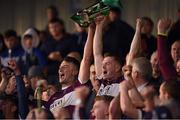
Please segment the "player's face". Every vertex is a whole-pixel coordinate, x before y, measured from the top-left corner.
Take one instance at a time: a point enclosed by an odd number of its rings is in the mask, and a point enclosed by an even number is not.
[[[70,81],[72,77],[75,77],[76,73],[75,75],[76,70],[75,66],[71,63],[64,61],[63,61],[60,66],[59,69],[59,79],[61,84],[66,83]]]
[[[103,78],[106,79],[112,79],[116,73],[117,72],[116,67],[120,65],[115,61],[113,57],[105,57],[103,61],[103,66],[102,70],[103,74],[102,72],[103,76]]]

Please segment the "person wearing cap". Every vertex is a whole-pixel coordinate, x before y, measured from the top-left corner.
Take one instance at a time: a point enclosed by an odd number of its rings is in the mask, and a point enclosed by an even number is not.
[[[41,67],[39,66],[33,66],[29,69],[28,74],[28,78],[29,78],[31,83],[31,87],[33,91],[35,90],[37,86],[37,82],[42,79],[43,79],[43,71]]]

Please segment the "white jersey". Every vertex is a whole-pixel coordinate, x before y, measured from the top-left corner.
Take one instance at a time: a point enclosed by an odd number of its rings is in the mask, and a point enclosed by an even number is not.
[[[108,96],[113,96],[114,97],[118,95],[119,91],[119,86],[120,82],[124,80],[124,77],[122,76],[120,77],[116,80],[114,80],[108,81],[103,79],[99,80],[101,85],[100,86],[100,87],[97,93],[97,96],[107,95]]]

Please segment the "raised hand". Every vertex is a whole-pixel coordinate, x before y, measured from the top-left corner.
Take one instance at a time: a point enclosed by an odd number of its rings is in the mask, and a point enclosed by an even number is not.
[[[136,31],[141,31],[141,29],[143,25],[143,21],[139,18],[137,18],[136,23]]]
[[[122,70],[124,74],[125,79],[127,80],[132,79],[131,73],[132,71],[132,66],[130,65],[126,65],[124,66],[123,66]]]
[[[130,89],[134,87],[135,87],[135,86],[131,73],[132,75],[132,66],[130,65],[126,65],[124,66],[123,66],[122,70],[124,74],[125,81],[126,82],[122,84],[125,84],[122,86],[124,86],[128,89]],[[121,85],[120,84],[120,86],[121,86]]]
[[[158,33],[166,33],[169,28],[171,24],[171,20],[167,18],[163,18],[159,20],[157,25],[157,29]]]
[[[102,15],[100,15],[96,17],[95,20],[96,26],[101,26],[102,28],[105,24],[106,19],[108,18]]]

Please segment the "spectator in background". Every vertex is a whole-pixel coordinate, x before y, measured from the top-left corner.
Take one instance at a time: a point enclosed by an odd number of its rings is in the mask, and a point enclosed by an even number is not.
[[[48,35],[46,31],[42,30],[43,31],[39,31],[39,39],[40,43],[39,43],[38,47],[42,52],[43,50],[42,46],[44,42],[48,40]]]
[[[177,21],[173,23],[168,33],[168,38],[166,39],[168,39],[167,43],[168,49],[172,47],[171,46],[175,41],[180,40],[180,19],[177,20]]]
[[[2,34],[0,34],[0,54],[5,50],[5,46],[4,39]]]
[[[109,20],[108,24],[104,27],[103,42],[104,40],[103,45],[104,46],[103,49],[104,53],[106,53],[117,54],[120,58],[124,59],[129,49],[130,44],[132,40],[134,33],[134,29],[124,21],[121,20],[121,12],[120,8],[112,7],[109,14]]]
[[[161,74],[160,71],[159,66],[159,62],[158,58],[157,51],[153,52],[153,54],[151,56],[150,63],[151,61],[152,71],[153,69],[152,74],[153,78],[156,79],[161,76],[159,75]]]
[[[141,18],[143,22],[143,23],[141,31],[142,35],[141,34],[142,39],[141,37],[142,41],[142,46],[145,51],[148,58],[150,58],[150,56],[153,52],[154,51],[158,48],[157,47],[156,39],[152,34],[153,29],[154,25],[153,20],[152,22],[151,18],[147,17],[143,17]]]
[[[16,97],[13,95],[5,95],[7,96],[2,96],[0,97],[1,101],[0,106],[2,107],[0,109],[2,110],[2,114],[4,118],[0,118],[1,119],[18,119],[19,118],[18,115],[18,101],[17,97]]]
[[[180,39],[177,40],[172,44],[171,49],[171,56],[173,60],[174,64],[174,66],[175,66],[177,62],[180,58]]]
[[[85,43],[87,38],[87,34],[86,29],[81,27],[76,23],[74,23],[75,29],[75,33],[73,34],[76,38],[79,50],[81,56],[82,58],[83,54]]]
[[[48,6],[46,10],[47,20],[48,24],[51,20],[55,19],[59,19],[59,14],[57,9],[56,6],[52,5]],[[46,25],[45,30],[48,35],[49,35],[49,32],[48,25]]]
[[[29,69],[28,74],[28,78],[30,79],[32,91],[33,90],[34,92],[37,86],[37,82],[42,79],[44,79],[43,70],[40,66],[33,66]]]
[[[180,20],[180,8],[178,8],[177,13],[177,19]]]
[[[176,66],[176,70],[178,74],[179,77],[180,75],[180,60],[178,60]]]
[[[72,52],[76,52],[78,51],[76,42],[70,34],[66,33],[65,26],[63,21],[59,19],[52,19],[48,24],[49,30],[51,35],[49,39],[43,43],[43,49],[46,54],[48,57],[48,69],[49,73],[47,74],[53,74],[57,75],[58,67],[60,63],[65,56],[67,56],[68,53]]]
[[[109,117],[109,107],[111,100],[112,102],[113,97],[109,96],[98,96],[95,98],[95,102],[93,106],[92,112],[92,116],[96,118],[94,119],[108,119]]]
[[[42,67],[42,68],[45,67],[46,63],[45,56],[43,54],[37,47],[38,46],[40,41],[39,42],[39,37],[37,33],[33,28],[29,28],[24,34],[21,41],[22,46],[24,50],[23,62],[24,66],[23,72],[27,73],[30,67],[34,65],[38,65]]]
[[[16,32],[13,30],[7,30],[4,35],[4,41],[7,48],[0,54],[1,58],[1,64],[4,66],[8,66],[8,61],[11,59],[17,60],[16,61],[19,65],[22,62],[23,50],[22,48],[18,46],[18,38]],[[22,70],[22,65],[21,68]]]
[[[159,60],[157,51],[153,52],[153,54],[151,56],[150,60],[152,68],[152,81],[157,93],[159,93],[159,89],[162,82],[163,82],[163,78],[161,74],[161,72],[159,66]]]
[[[60,16],[59,15],[57,8],[53,5],[49,5],[51,6],[48,6],[47,11],[46,9],[47,17],[48,22],[52,20],[52,19],[56,19]]]

